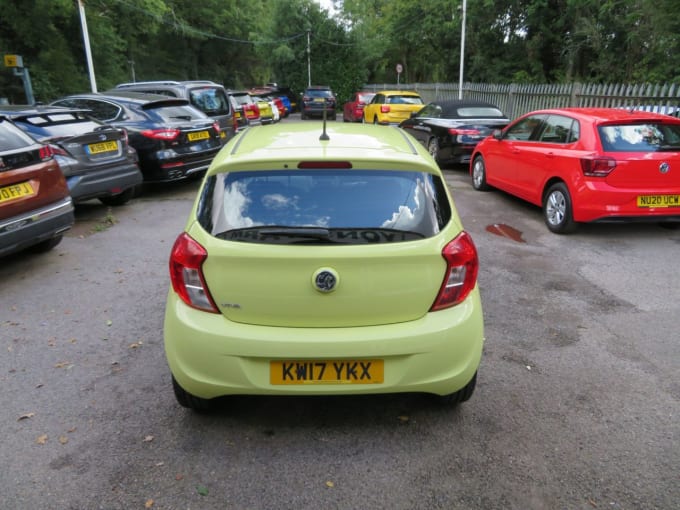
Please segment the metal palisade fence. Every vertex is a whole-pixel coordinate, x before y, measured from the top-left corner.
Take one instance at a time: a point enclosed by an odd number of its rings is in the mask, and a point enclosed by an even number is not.
[[[584,84],[575,82],[562,84],[492,84],[464,83],[462,89],[462,98],[486,101],[497,105],[509,118],[513,119],[533,110],[547,108],[570,107],[605,107],[642,109],[676,116],[680,116],[680,84]],[[451,83],[414,83],[412,84],[370,84],[364,86],[364,90],[374,92],[385,90],[416,90],[426,103],[437,100],[459,99],[459,85]]]

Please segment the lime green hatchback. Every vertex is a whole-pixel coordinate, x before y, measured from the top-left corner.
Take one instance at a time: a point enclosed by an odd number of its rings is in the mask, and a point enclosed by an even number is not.
[[[178,236],[170,255],[170,284],[164,324],[165,350],[178,403],[198,411],[209,410],[215,398],[230,395],[335,395],[419,392],[437,395],[453,404],[468,400],[474,391],[484,340],[482,307],[477,283],[478,255],[471,237],[464,229],[439,168],[424,148],[403,130],[369,125],[293,123],[254,127],[238,134],[215,158],[203,180],[184,232]]]

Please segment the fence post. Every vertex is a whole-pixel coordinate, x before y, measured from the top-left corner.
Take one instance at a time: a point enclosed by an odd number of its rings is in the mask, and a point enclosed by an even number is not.
[[[573,83],[570,98],[570,107],[579,107],[580,96],[582,91],[582,84],[578,82]]]

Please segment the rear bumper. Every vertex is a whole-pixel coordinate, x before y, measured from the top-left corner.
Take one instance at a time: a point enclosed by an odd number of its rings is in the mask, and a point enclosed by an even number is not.
[[[221,146],[212,149],[192,154],[185,154],[181,155],[175,154],[170,157],[164,157],[163,151],[159,151],[150,159],[139,160],[145,182],[169,182],[183,180],[205,171],[222,148]]]
[[[639,222],[680,221],[680,206],[660,207],[638,207],[636,198],[640,195],[680,195],[680,187],[660,189],[632,190],[611,187],[603,181],[585,181],[577,193],[572,191],[573,211],[574,220],[578,222],[627,222],[634,221]]]
[[[70,229],[74,222],[73,204],[70,196],[59,201],[39,209],[9,218],[0,220],[0,256],[16,252],[52,238]]]
[[[171,289],[168,296],[164,327],[165,349],[170,370],[180,386],[193,395],[205,398],[236,394],[289,395],[375,394],[379,393],[422,392],[443,395],[458,391],[470,381],[479,366],[483,343],[483,319],[478,289],[474,291],[464,303],[450,309],[429,313],[417,320],[404,323],[352,328],[294,328],[255,326],[231,322],[221,315],[202,312],[186,306]],[[270,384],[270,361],[364,360],[384,359],[384,382],[373,384],[351,384],[345,383],[278,385]]]
[[[118,194],[126,190],[142,183],[143,179],[142,174],[137,165],[117,165],[77,175],[67,176],[66,179],[69,190],[74,202],[77,202],[96,198]]]

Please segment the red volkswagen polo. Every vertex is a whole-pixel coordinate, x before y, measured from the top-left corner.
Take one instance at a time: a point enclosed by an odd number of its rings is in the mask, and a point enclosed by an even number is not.
[[[480,191],[497,188],[541,207],[548,230],[559,234],[571,232],[581,222],[648,221],[680,223],[680,119],[666,115],[640,111],[610,108],[566,108],[534,111],[519,118],[501,131],[496,131],[477,145],[471,159],[470,170],[473,188]]]

